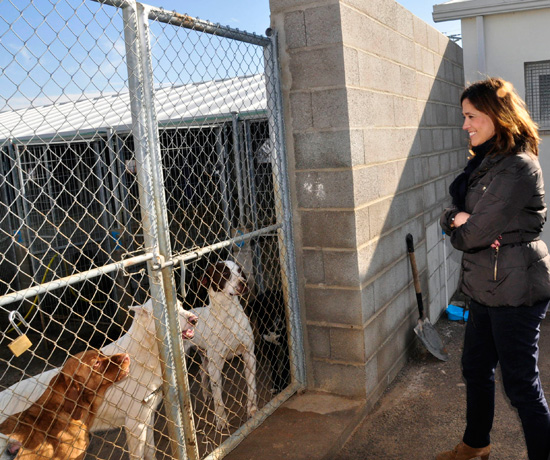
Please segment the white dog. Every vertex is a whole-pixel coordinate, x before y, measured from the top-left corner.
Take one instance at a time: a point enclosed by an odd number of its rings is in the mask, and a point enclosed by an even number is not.
[[[163,384],[151,299],[143,305],[130,307],[135,313],[132,324],[128,332],[112,343],[100,349],[106,355],[121,353],[129,353],[131,361],[130,372],[127,378],[116,383],[107,390],[104,400],[91,427],[91,432],[125,427],[129,453],[132,460],[155,460],[155,453],[153,427],[154,421],[154,413],[162,398],[161,385]],[[0,423],[10,415],[23,411],[35,401],[45,390],[48,383],[60,369],[53,369],[17,383],[0,393]],[[191,339],[194,335],[194,328],[198,318],[192,313],[185,310],[179,305],[179,321],[183,339]]]
[[[228,423],[224,403],[222,399],[222,389],[223,383],[222,372],[225,361],[238,355],[242,357],[245,365],[244,369],[247,386],[247,413],[250,418],[257,410],[256,373],[256,360],[254,350],[254,336],[249,320],[240,303],[239,296],[248,290],[241,268],[231,260],[211,265],[201,283],[208,289],[209,299],[209,305],[191,310],[200,318],[195,330],[195,338],[186,343],[186,348],[192,345],[196,346],[200,349],[203,362],[201,374],[201,381],[205,399],[208,399],[208,376],[210,379],[217,429],[227,429]]]

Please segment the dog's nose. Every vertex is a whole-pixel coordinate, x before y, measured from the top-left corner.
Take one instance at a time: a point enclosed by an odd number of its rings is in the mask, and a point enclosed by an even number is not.
[[[192,325],[195,326],[198,322],[198,317],[196,316],[191,316],[188,318],[188,322]]]

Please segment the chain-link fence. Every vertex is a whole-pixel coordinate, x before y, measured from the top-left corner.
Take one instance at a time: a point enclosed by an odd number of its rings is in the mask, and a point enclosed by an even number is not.
[[[0,311],[0,432],[17,439],[17,428],[3,421],[20,419],[58,379],[54,379],[67,358],[87,349],[99,349],[107,355],[128,353],[130,361],[129,375],[109,383],[98,410],[89,414],[90,437],[86,459],[221,458],[303,384],[303,367],[278,79],[276,38],[254,35],[126,0],[91,1],[46,0],[38,2],[3,2],[0,23]],[[60,438],[39,416],[34,431]],[[64,417],[62,403],[54,417]]]

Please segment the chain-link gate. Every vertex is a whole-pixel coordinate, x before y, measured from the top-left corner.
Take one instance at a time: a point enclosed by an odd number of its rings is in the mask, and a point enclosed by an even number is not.
[[[304,380],[289,197],[284,150],[275,35],[262,37],[127,0],[84,0],[79,4],[65,0],[43,0],[35,2],[3,2],[0,23],[0,294],[0,434],[0,444],[21,441],[24,412],[43,402],[48,385],[89,415],[86,459],[221,458],[302,385]],[[56,387],[70,368],[68,358],[88,349],[99,349],[107,355],[126,353],[130,360],[129,374],[119,373],[116,383],[101,374],[105,393],[96,392],[98,411]],[[52,431],[52,426],[37,416],[32,437],[41,445],[69,434]],[[92,378],[78,380],[84,361],[69,378],[82,383],[81,394],[90,390]],[[59,417],[67,405],[62,402],[53,417]],[[35,449],[25,440],[21,448]]]

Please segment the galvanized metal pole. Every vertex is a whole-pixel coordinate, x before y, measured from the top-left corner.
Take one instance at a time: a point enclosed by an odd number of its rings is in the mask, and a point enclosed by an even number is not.
[[[171,422],[168,426],[173,455],[179,460],[198,460],[192,417],[189,417],[190,400],[186,408],[182,402],[178,386],[187,386],[187,379],[183,379],[182,345],[174,289],[168,284],[166,269],[160,271],[154,270],[153,266],[161,265],[166,255],[167,228],[158,229],[159,217],[163,211],[163,201],[159,202],[158,178],[160,153],[155,151],[158,147],[158,136],[155,117],[148,38],[148,28],[146,10],[141,4],[128,4],[123,8],[124,28],[130,89],[130,98],[135,149],[145,245],[153,249],[156,264],[148,263],[148,271],[151,281],[150,285],[157,336],[163,338],[167,338],[168,342],[159,343],[159,352],[163,377],[163,386],[167,415]],[[181,416],[185,407],[186,417]],[[183,423],[189,428],[184,432]]]
[[[154,83],[149,31],[149,7],[137,3],[138,32],[142,49],[141,62],[142,69],[144,105],[147,125],[149,151],[151,160],[152,188],[154,199],[157,228],[157,239],[159,254],[162,260],[170,260],[172,255],[167,208],[165,196],[165,186],[154,95]],[[187,458],[191,460],[198,460],[199,456],[194,424],[193,409],[181,334],[176,291],[173,270],[173,266],[163,266],[160,271],[167,308],[162,311],[166,313],[168,330],[165,336],[168,340],[168,351],[167,355],[172,357],[171,365],[167,372],[174,372],[169,381],[174,383],[175,387],[169,388],[171,398],[178,398],[182,413],[183,433],[178,433],[178,440],[183,436],[184,443],[177,447],[185,446]]]
[[[292,212],[285,146],[284,127],[282,112],[282,96],[280,86],[280,73],[278,62],[277,33],[269,28],[266,33],[270,39],[270,44],[264,47],[264,56],[266,64],[266,71],[265,71],[270,138],[274,149],[274,162],[279,174],[273,174],[279,181],[274,180],[275,197],[279,202],[276,207],[280,206],[288,213],[282,218],[283,228],[279,234],[284,248],[284,254],[281,250],[282,257],[286,270],[286,292],[288,300],[289,345],[292,364],[291,369],[293,377],[300,385],[305,385],[305,365],[303,347],[303,338],[298,297],[297,276],[293,235]]]

